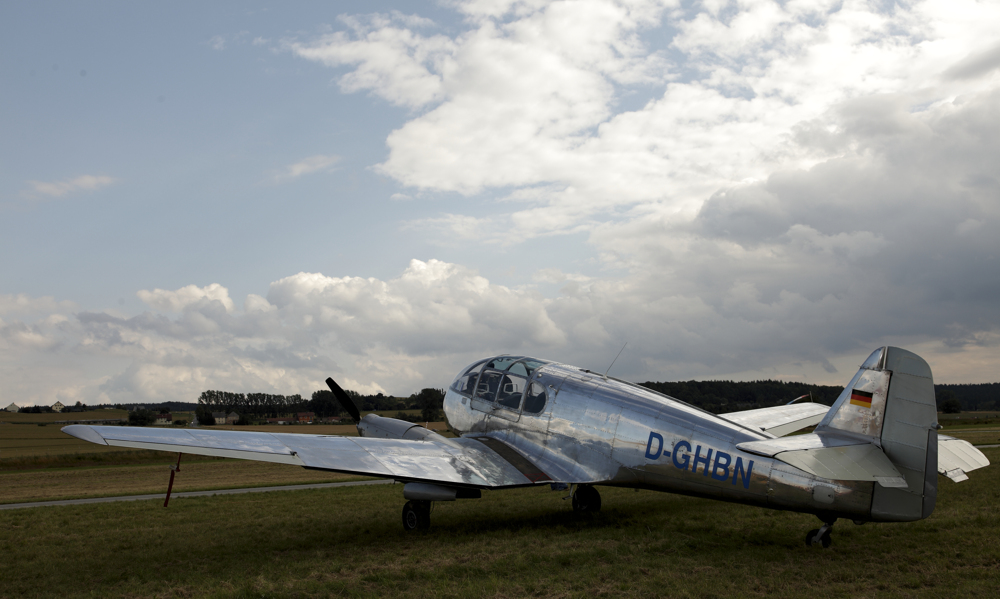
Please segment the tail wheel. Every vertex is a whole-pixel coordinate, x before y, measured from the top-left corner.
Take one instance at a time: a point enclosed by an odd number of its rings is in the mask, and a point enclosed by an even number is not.
[[[601,498],[599,493],[593,486],[579,486],[573,496],[572,502],[574,511],[579,512],[598,512],[601,508]]]
[[[427,530],[430,525],[430,501],[409,501],[403,506],[402,516],[403,528],[408,532],[416,530]]]

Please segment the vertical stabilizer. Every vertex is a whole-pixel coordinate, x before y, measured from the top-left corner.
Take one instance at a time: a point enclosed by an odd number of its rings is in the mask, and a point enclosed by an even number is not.
[[[916,520],[927,517],[934,509],[937,485],[937,411],[931,370],[927,363],[917,355],[897,347],[884,347],[871,354],[816,429],[816,433],[827,433],[869,441],[879,446],[906,481],[906,487],[890,488],[880,485],[874,487],[871,515],[873,520],[894,521]]]
[[[881,438],[886,410],[891,373],[884,366],[888,348],[883,347],[871,354],[816,428],[816,433],[829,432],[845,433],[849,436],[881,446]]]

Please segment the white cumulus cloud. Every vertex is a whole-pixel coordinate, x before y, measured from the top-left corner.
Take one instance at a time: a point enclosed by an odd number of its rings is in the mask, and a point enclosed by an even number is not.
[[[111,185],[117,181],[114,178],[107,176],[83,175],[72,179],[52,182],[32,181],[27,182],[31,190],[31,195],[40,195],[52,197],[60,197],[80,191],[93,191]]]
[[[160,289],[138,291],[136,296],[153,309],[166,312],[180,312],[193,306],[202,306],[216,301],[226,312],[233,312],[234,305],[228,294],[228,289],[216,283],[202,287],[191,285],[172,291]]]
[[[304,175],[329,170],[340,161],[340,157],[336,155],[315,155],[288,166],[279,174],[275,176],[275,181],[280,181],[298,178]]]

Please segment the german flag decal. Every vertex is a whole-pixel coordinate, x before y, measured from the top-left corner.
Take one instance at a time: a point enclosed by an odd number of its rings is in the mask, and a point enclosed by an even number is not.
[[[873,393],[856,390],[852,390],[850,401],[851,404],[865,408],[871,408]]]

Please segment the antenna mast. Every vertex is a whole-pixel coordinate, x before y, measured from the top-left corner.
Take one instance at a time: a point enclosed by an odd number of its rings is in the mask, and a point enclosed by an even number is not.
[[[608,379],[608,373],[613,366],[616,361],[627,345],[627,342],[626,342],[616,356],[609,367],[604,374],[603,377],[605,381]]]

